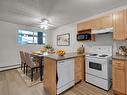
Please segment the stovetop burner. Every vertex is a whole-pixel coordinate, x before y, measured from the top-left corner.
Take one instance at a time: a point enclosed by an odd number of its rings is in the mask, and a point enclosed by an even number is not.
[[[99,55],[99,57],[104,57],[109,56],[105,54],[101,54],[103,55]]]
[[[94,57],[99,58],[109,58],[111,56],[107,54],[96,54],[92,53],[94,54],[90,54],[86,55],[89,57],[93,57],[96,58]]]
[[[99,54],[90,54],[90,56],[97,56]]]

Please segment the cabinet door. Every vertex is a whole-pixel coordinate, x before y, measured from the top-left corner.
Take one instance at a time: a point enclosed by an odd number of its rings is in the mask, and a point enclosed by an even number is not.
[[[81,30],[91,29],[91,21],[87,21],[77,24],[77,31],[83,31]]]
[[[84,79],[84,57],[76,57],[75,60],[75,79],[76,83]]]
[[[86,21],[85,23],[84,21],[84,29],[91,29],[91,22],[90,21]]]
[[[126,95],[127,95],[127,61],[125,61],[125,70],[126,76],[125,74],[126,78]]]
[[[125,94],[125,80],[126,82],[125,77],[125,66],[124,61],[117,60],[113,60],[113,69],[112,67],[113,75],[113,90],[123,94]]]
[[[120,11],[113,14],[113,24],[114,28],[113,37],[115,40],[122,40],[126,39],[126,31],[127,33],[126,28],[127,26],[126,25],[127,21],[126,23],[127,20],[126,19],[127,17],[126,10],[122,10],[124,11]]]
[[[80,31],[84,30],[84,22],[77,24],[77,32]]]
[[[88,29],[97,29],[106,28],[113,27],[113,15],[111,14],[97,18],[84,22],[81,23],[77,25],[77,29],[79,30]]]
[[[113,27],[113,15],[111,14],[109,15],[107,15],[100,18],[101,20],[101,28],[108,28]]]
[[[100,29],[101,27],[101,22],[100,18],[96,18],[96,19],[91,20],[91,25],[92,29]]]

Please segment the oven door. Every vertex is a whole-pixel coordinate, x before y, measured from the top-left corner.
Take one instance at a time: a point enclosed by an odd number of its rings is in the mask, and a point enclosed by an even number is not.
[[[105,59],[92,58],[86,57],[86,73],[89,74],[102,78],[107,79],[108,77],[108,71],[107,68],[108,70],[107,65],[107,60]]]

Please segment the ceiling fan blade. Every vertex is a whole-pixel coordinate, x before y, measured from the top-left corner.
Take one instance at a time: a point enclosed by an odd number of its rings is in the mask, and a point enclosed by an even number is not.
[[[51,24],[46,24],[49,26],[54,26],[55,28],[55,25]]]

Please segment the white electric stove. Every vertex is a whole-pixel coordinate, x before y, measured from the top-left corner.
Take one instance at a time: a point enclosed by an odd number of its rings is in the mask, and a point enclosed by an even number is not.
[[[92,47],[90,51],[86,56],[86,80],[87,82],[99,87],[105,90],[109,90],[110,86],[111,86],[112,70],[111,71],[112,65],[112,46],[95,46],[93,47]]]

